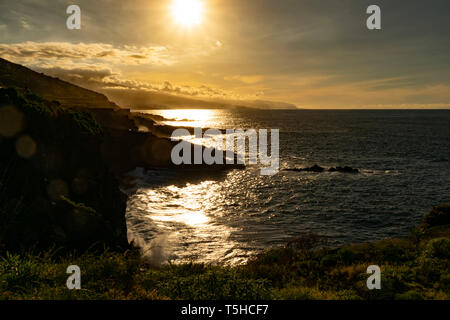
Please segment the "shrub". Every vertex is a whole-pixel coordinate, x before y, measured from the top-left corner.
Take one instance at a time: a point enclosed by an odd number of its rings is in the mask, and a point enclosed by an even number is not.
[[[337,262],[338,262],[339,256],[335,254],[327,254],[322,257],[320,261],[320,265],[323,267],[329,267],[336,266]]]
[[[91,114],[85,111],[79,110],[69,110],[67,111],[71,118],[78,126],[81,129],[85,132],[91,135],[96,136],[102,134],[103,131],[101,127]]]
[[[425,216],[422,225],[423,228],[428,228],[438,226],[446,225],[450,224],[450,204],[442,204],[444,205],[434,206]]]
[[[23,291],[26,287],[31,287],[35,284],[36,276],[39,271],[39,267],[34,260],[24,258],[19,255],[15,254],[6,253],[6,256],[1,258],[0,271],[0,288],[3,290],[14,290]]]
[[[424,298],[420,293],[414,290],[410,290],[408,291],[400,294],[396,294],[395,297],[396,300],[423,300]]]
[[[157,284],[157,291],[168,297],[176,299],[215,300],[257,300],[270,298],[270,293],[267,281],[262,279],[250,279],[232,270],[210,270],[207,272],[199,275],[197,274],[181,277],[171,277]]]
[[[434,239],[429,242],[426,247],[425,251],[425,255],[428,257],[432,258],[432,257],[440,259],[446,259],[450,258],[450,240],[446,238],[437,238],[439,239]]]
[[[346,265],[348,265],[354,262],[355,258],[355,252],[350,248],[346,247],[344,248],[343,248],[338,251],[338,255],[342,262]]]
[[[440,280],[439,283],[441,289],[442,287],[442,290],[448,293],[450,293],[450,274],[448,273],[444,273],[446,274],[441,274]]]
[[[327,298],[327,294],[319,289],[303,287],[291,285],[287,287],[274,292],[274,298],[278,300],[306,300],[325,299]],[[328,294],[328,298],[332,299],[331,298]]]
[[[390,240],[383,240],[376,243],[375,248],[375,252],[376,258],[379,263],[383,262],[396,263],[401,263],[410,260],[416,249],[414,245],[406,240],[400,239],[392,239]]]

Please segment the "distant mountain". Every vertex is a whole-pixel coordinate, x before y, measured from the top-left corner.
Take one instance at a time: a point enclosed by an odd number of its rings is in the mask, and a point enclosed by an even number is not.
[[[15,87],[24,90],[28,90],[37,95],[47,100],[60,102],[62,106],[67,107],[102,108],[118,108],[118,106],[112,102],[104,95],[78,86],[62,80],[33,71],[25,67],[8,61],[4,59],[0,58],[0,87]]]
[[[139,90],[113,89],[100,90],[119,105],[132,109],[188,109],[192,108],[199,109],[229,109],[236,108],[271,109],[296,109],[296,105],[280,102],[257,100],[226,100],[202,99],[180,96],[164,93]]]
[[[123,107],[134,109],[178,109],[187,108],[210,109],[248,108],[267,109],[296,109],[295,105],[281,102],[257,100],[229,100],[201,99],[190,97],[181,96],[159,92],[153,92],[140,90],[112,89],[105,89],[93,88],[102,92],[102,94],[79,86],[84,84],[73,80],[76,84],[37,72],[25,67],[0,58],[0,87],[14,87],[23,90],[27,90],[49,101],[59,101],[63,107],[100,108],[111,108],[118,109],[119,107],[116,103]],[[62,78],[68,80],[64,75],[58,75]],[[108,98],[114,101],[113,103]]]
[[[109,98],[115,101],[120,105],[134,110],[145,109],[168,109],[172,108],[177,109],[189,108],[202,109],[220,109],[228,107],[225,103],[220,103],[212,101],[207,101],[164,93],[139,90],[110,89],[108,90],[102,90]]]

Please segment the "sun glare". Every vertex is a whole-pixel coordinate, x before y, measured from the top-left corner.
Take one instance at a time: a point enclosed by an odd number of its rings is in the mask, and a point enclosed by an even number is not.
[[[171,7],[172,14],[176,23],[184,27],[192,27],[201,23],[203,14],[203,2],[200,0],[174,0]]]
[[[198,109],[172,109],[168,110],[152,110],[152,113],[163,116],[165,118],[173,121],[165,121],[164,124],[176,126],[197,127],[206,127],[211,125],[211,122],[216,114],[214,110]]]

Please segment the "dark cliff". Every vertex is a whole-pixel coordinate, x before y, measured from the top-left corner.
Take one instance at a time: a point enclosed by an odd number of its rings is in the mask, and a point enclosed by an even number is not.
[[[70,249],[83,250],[96,245],[120,249],[127,247],[125,212],[126,208],[126,197],[119,189],[119,182],[112,173],[102,154],[103,131],[90,114],[80,111],[63,109],[56,103],[51,103],[31,94],[23,95],[15,90],[1,88],[0,93],[0,242],[8,250],[33,247],[42,248],[55,245]]]
[[[149,168],[166,167],[182,171],[187,167],[192,169],[191,165],[174,166],[170,157],[172,148],[176,143],[167,138],[176,127],[158,125],[151,117],[134,114],[111,103],[103,95],[33,71],[0,58],[0,248],[11,250],[34,247],[41,249],[54,245],[67,249],[83,250],[96,245],[120,250],[128,247],[125,216],[127,198],[119,189],[119,181],[125,173],[137,167]],[[216,172],[234,168],[243,168],[242,165],[195,166],[196,175],[204,171]],[[140,131],[139,127],[148,128],[147,132]]]

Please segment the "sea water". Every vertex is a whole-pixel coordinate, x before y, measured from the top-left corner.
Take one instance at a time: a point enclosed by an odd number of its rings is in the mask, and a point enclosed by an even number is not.
[[[127,191],[130,195],[127,208],[127,221],[130,240],[134,240],[143,247],[146,255],[156,263],[189,261],[224,264],[241,264],[251,256],[269,247],[284,245],[297,237],[310,233],[321,235],[329,246],[408,235],[433,205],[450,202],[450,110],[185,110],[150,110],[146,112],[161,115],[171,120],[165,123],[172,125],[226,129],[280,129],[280,172],[272,176],[262,176],[257,166],[210,175],[193,172],[180,173],[169,170],[148,170],[137,169],[132,173],[137,179],[137,187]],[[308,167],[315,164],[325,167],[348,166],[361,170],[359,174],[282,171],[288,168]],[[220,137],[196,141],[194,137],[185,137],[190,141],[213,147]]]

